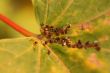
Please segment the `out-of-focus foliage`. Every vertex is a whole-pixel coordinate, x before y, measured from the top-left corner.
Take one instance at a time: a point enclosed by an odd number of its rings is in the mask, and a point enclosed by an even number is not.
[[[1,0],[0,3],[0,14],[2,14],[6,16],[16,23],[23,27],[24,28],[25,28],[30,31],[38,34],[40,33],[39,31],[39,27],[38,23],[35,18],[35,15],[33,6],[31,0]],[[0,20],[0,38],[7,38],[18,37],[22,36],[22,35],[11,28],[2,22]]]

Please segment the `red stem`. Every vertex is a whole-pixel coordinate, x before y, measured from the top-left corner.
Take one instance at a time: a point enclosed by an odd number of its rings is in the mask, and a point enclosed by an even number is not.
[[[1,14],[0,15],[0,20],[2,21],[11,27],[25,36],[29,37],[30,36],[35,35],[31,32],[30,32],[27,30],[18,25],[12,21],[8,18],[4,16]]]

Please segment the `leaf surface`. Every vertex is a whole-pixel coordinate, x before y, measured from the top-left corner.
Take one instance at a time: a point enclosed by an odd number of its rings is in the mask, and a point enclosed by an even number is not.
[[[110,1],[108,0],[99,0],[101,1],[97,0],[34,0],[34,4],[36,12],[36,15],[38,15],[40,23],[42,24],[42,23],[50,25],[62,26],[68,24],[78,24],[92,20],[104,14],[108,11],[109,11],[110,7]]]
[[[43,72],[48,73],[57,73],[55,72],[59,73],[64,72],[62,73],[67,73],[63,68],[61,64],[60,64],[57,59],[56,61],[53,55],[48,55],[48,50],[43,48],[41,45],[42,44],[34,44],[36,40],[31,37],[29,38],[24,38],[10,39],[0,40],[0,73],[45,73]]]
[[[95,41],[99,41],[101,47],[101,51],[99,52],[98,52],[93,48],[89,48],[85,50],[84,48],[82,49],[74,48],[62,47],[61,45],[55,44],[50,44],[50,46],[53,52],[59,57],[60,61],[62,61],[64,65],[69,72],[70,73],[108,73],[110,72],[109,68],[110,64],[109,65],[110,45],[110,29],[109,31],[110,25],[110,15],[109,11],[110,7],[110,3],[109,0],[70,0],[35,0],[34,3],[36,12],[36,16],[40,17],[39,18],[40,24],[44,23],[44,25],[52,25],[56,27],[61,27],[68,24],[72,24],[73,26],[70,31],[69,34],[62,36],[68,36],[72,38],[73,42],[75,42],[80,39],[82,42],[91,41],[91,42]]]

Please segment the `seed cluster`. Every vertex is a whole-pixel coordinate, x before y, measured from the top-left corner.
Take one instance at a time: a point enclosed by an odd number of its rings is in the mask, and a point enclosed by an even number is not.
[[[92,43],[89,41],[88,41],[84,43],[80,41],[82,40],[78,40],[78,41],[74,43],[72,42],[70,37],[61,37],[58,35],[63,35],[68,33],[68,31],[71,26],[72,25],[67,25],[66,27],[60,28],[55,28],[52,26],[47,25],[43,26],[41,30],[43,36],[44,35],[47,39],[44,44],[53,43],[62,44],[60,45],[69,47],[82,49],[83,48],[87,49],[88,48],[94,48],[98,51],[100,51],[101,48],[100,47],[98,43],[97,41],[96,43],[96,41]]]

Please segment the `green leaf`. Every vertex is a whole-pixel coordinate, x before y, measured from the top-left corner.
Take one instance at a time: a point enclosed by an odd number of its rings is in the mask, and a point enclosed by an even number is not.
[[[39,40],[35,38],[29,37],[30,38],[26,38],[8,39],[0,40],[0,73],[108,73],[110,72],[109,68],[110,64],[109,61],[110,55],[109,51],[104,51],[98,52],[94,50],[93,51],[83,50],[85,49],[70,48],[66,48],[59,45],[53,44],[53,46],[51,45],[52,48],[50,48],[47,46],[44,47]],[[51,51],[50,52],[50,53],[47,52]],[[35,43],[36,42],[38,43]]]
[[[40,23],[51,24],[56,26],[62,26],[67,24],[65,23],[77,24],[79,25],[74,25],[74,30],[73,27],[69,35],[62,35],[65,36],[71,36],[72,39],[73,37],[73,42],[74,42],[79,39],[80,39],[84,42],[89,40],[92,41],[99,41],[101,47],[101,51],[97,51],[93,48],[83,49],[85,48],[80,49],[76,48],[70,48],[56,44],[52,44],[44,46],[42,45],[41,40],[32,37],[26,38],[10,39],[0,40],[0,73],[48,73],[110,73],[110,68],[109,70],[110,62],[109,63],[110,55],[110,29],[109,31],[110,25],[110,13],[106,13],[109,9],[109,0],[99,0],[101,1],[95,0],[91,0],[93,1],[88,0],[84,1],[84,0],[77,1],[78,0],[36,0],[34,1],[34,5],[36,9],[36,13],[39,17]],[[75,15],[71,17],[71,13],[75,13]],[[79,24],[83,22],[87,22],[83,24]],[[55,19],[58,18],[57,20]],[[56,22],[53,24],[52,23]]]
[[[69,23],[74,25],[75,24],[79,24],[85,22],[87,22],[96,18],[104,14],[108,11],[109,11],[110,7],[110,0],[91,0],[93,1],[89,0],[34,0],[34,4],[36,12],[36,16],[40,17],[39,18],[40,23],[42,24],[42,23],[50,25],[55,25],[60,26],[65,25]]]
[[[30,37],[31,38],[22,38],[12,39],[8,39],[0,40],[0,73],[45,73],[43,72],[48,73],[57,73],[55,72],[59,73],[64,72],[62,73],[67,73],[65,69],[64,71],[64,66],[63,68],[59,61],[57,60],[56,59],[53,55],[48,55],[48,50],[44,48],[43,47],[41,44],[35,44],[36,40],[34,38]]]
[[[21,73],[19,72],[24,73],[35,73],[36,57],[35,59],[36,55],[35,52],[33,50],[33,46],[31,40],[30,42],[30,38],[21,38],[19,39],[12,39],[0,40],[0,73]]]
[[[75,42],[80,39],[84,42],[88,41],[88,40],[93,42],[94,40],[99,41],[101,47],[101,51],[99,52],[98,52],[92,48],[88,48],[86,51],[84,48],[79,50],[78,48],[72,48],[62,47],[61,45],[55,44],[50,44],[50,46],[53,52],[58,56],[60,60],[64,65],[69,72],[66,73],[108,73],[110,72],[109,68],[110,64],[109,61],[110,53],[109,49],[110,49],[110,29],[110,13],[107,14],[107,11],[108,13],[110,8],[110,4],[109,0],[71,0],[34,0],[34,4],[36,12],[36,17],[38,17],[41,24],[42,26],[42,23],[49,25],[53,25],[56,27],[63,26],[69,23],[73,25],[73,26],[70,31],[72,31],[67,35],[62,35],[65,36],[71,36],[69,37],[73,38],[73,42]]]

